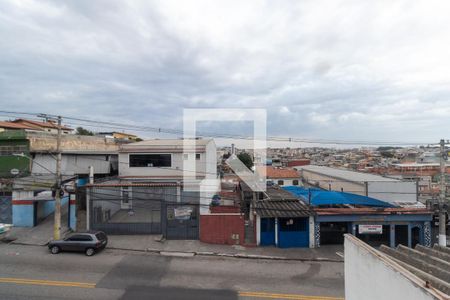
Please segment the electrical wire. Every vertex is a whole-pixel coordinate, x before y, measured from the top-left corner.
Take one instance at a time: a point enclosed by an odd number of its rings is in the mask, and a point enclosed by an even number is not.
[[[356,140],[352,141],[348,140],[326,139],[310,139],[294,137],[287,137],[269,136],[264,139],[268,141],[285,142],[291,142],[319,144],[354,145],[363,145],[367,146],[384,145],[388,146],[391,145],[395,145],[399,146],[402,145],[406,146],[417,145],[427,145],[435,143],[417,142],[418,141],[410,142],[377,141],[366,141]],[[113,128],[137,130],[148,132],[172,134],[179,134],[177,135],[187,134],[183,130],[158,127],[154,127],[144,126],[114,122],[101,121],[67,116],[60,116],[63,118],[69,120],[105,126],[112,126]],[[250,140],[261,139],[261,137],[253,137],[230,134],[212,133],[201,133],[196,135],[193,133],[191,134],[199,137],[222,138],[228,138]],[[0,113],[19,115],[36,116],[43,114],[24,112],[0,111]],[[56,115],[46,114],[48,116],[53,117],[57,117]]]

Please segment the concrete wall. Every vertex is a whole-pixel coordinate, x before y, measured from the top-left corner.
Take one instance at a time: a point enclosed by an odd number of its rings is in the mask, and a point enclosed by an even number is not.
[[[204,215],[200,216],[200,241],[207,243],[216,244],[226,244],[230,245],[239,244],[243,245],[245,237],[245,223],[244,216],[237,214],[214,214],[210,215]],[[234,235],[236,239],[232,239]]]
[[[319,174],[306,170],[302,170],[302,177],[311,184],[318,183],[319,187],[326,190],[341,191],[366,196],[373,197],[373,198],[389,202],[417,202],[417,183],[414,181],[379,181],[367,182],[367,187],[365,182],[353,182],[335,178],[325,175]]]
[[[38,222],[53,213],[55,209],[55,202],[56,201],[53,200],[49,201],[38,201],[38,209],[37,214]],[[66,196],[61,199],[61,202],[62,210],[66,209],[67,211],[68,198],[70,197]]]
[[[62,151],[98,151],[100,152],[105,151],[118,153],[119,144],[115,140],[101,137],[91,136],[69,135],[63,135],[61,141],[61,147]],[[30,152],[39,152],[56,151],[57,134],[38,133],[32,132],[27,132],[27,137],[30,143]]]
[[[89,174],[89,166],[93,166],[95,174],[109,174],[111,171],[111,162],[107,159],[110,155],[86,155],[66,154],[62,154],[61,167],[61,173],[65,175],[84,174]],[[56,160],[51,154],[36,154],[33,160],[32,167],[32,173],[37,174],[53,174],[49,171],[55,172],[56,168]]]
[[[310,172],[306,170],[301,171],[302,176],[305,180],[311,184],[318,182],[320,188],[327,190],[331,189],[335,191],[342,191],[361,195],[366,196],[366,191],[365,184],[356,182],[345,181],[341,179],[336,179],[332,177],[324,175],[313,173],[315,172]]]
[[[33,191],[19,191],[15,190],[17,191],[13,191],[12,198],[12,213],[13,225],[19,227],[33,227],[34,223],[34,208],[32,199],[33,197]]]
[[[399,266],[380,252],[374,249],[351,235],[345,235],[345,300],[381,300],[397,300],[401,299],[416,300],[421,300],[442,299],[434,296],[429,289],[424,288],[425,282]]]
[[[417,182],[413,181],[406,182],[405,180],[400,182],[368,182],[368,196],[371,197],[388,202],[414,202],[418,201],[417,194]]]
[[[293,186],[293,180],[297,180],[298,182],[297,186],[301,186],[301,182],[300,177],[298,178],[273,178],[267,179],[267,182],[271,181],[272,182],[277,185],[279,180],[283,180],[283,184],[279,186]]]
[[[13,221],[13,225],[19,227],[33,227],[34,225],[34,217],[33,219],[34,208],[33,204],[19,204],[21,205],[16,204],[12,206]]]

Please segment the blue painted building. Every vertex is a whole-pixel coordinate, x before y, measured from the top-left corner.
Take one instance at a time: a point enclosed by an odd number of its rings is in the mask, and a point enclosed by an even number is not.
[[[343,234],[350,233],[375,247],[383,244],[394,247],[400,244],[410,247],[420,244],[427,246],[431,246],[431,228],[432,212],[420,205],[412,207],[401,207],[376,199],[354,194],[316,189],[307,189],[302,187],[292,186],[283,188],[303,201],[311,204],[315,213],[314,231],[315,247],[324,244],[343,244]]]
[[[51,190],[54,183],[54,176],[47,176],[32,176],[15,179],[12,190],[12,216],[11,220],[13,225],[19,227],[33,227],[37,225],[44,219],[54,212],[55,208],[55,200]],[[61,205],[63,210],[67,210],[69,214],[69,220],[71,224],[66,224],[74,230],[76,228],[71,226],[76,224],[75,205],[75,200],[69,201],[69,194],[67,192],[61,199]],[[64,183],[73,179],[73,177],[68,176],[64,176],[63,181]]]
[[[268,187],[267,191],[261,195],[261,199],[258,199],[254,205],[256,214],[256,225],[257,245],[264,246],[274,246],[282,248],[299,247],[312,247],[314,242],[313,236],[314,222],[313,212],[309,205],[300,200],[289,193],[277,187]]]

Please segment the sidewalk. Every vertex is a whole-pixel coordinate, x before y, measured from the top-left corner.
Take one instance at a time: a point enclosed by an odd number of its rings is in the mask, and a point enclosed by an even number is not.
[[[314,249],[304,248],[294,248],[282,249],[274,247],[250,247],[208,244],[195,240],[167,240],[160,242],[158,240],[160,236],[156,235],[109,235],[108,248],[113,249],[141,251],[159,253],[165,255],[191,256],[195,255],[212,256],[232,257],[254,259],[294,260],[305,261],[322,261],[343,262],[343,257],[335,253],[343,254],[343,245],[329,245]]]
[[[53,234],[54,214],[52,213],[34,227],[12,227],[9,231],[4,234],[0,235],[0,239],[4,241],[8,241],[15,244],[34,245],[44,246],[51,240],[53,239]],[[65,207],[62,209],[63,213],[61,219],[61,233],[63,237],[68,230],[68,225],[67,210]]]
[[[137,251],[158,253],[163,255],[184,256],[210,256],[231,257],[253,259],[293,260],[302,261],[320,261],[343,262],[343,245],[329,245],[318,248],[311,249],[307,248],[294,248],[282,249],[274,247],[245,247],[237,245],[220,245],[203,243],[197,240],[167,240],[159,241],[162,235],[108,235],[108,244],[107,248],[112,249]],[[34,228],[14,227],[5,234],[0,234],[0,240],[17,244],[45,246],[53,237],[53,229],[54,215],[51,214]],[[62,216],[62,237],[68,231],[67,222],[67,213]],[[336,254],[337,251],[340,255]]]

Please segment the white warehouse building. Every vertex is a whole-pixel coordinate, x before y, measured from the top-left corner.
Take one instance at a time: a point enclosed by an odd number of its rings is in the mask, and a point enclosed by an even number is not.
[[[371,174],[347,170],[315,165],[293,167],[298,170],[303,181],[306,184],[328,190],[352,193],[370,197],[391,203],[414,203],[418,201],[418,186],[417,181],[408,181]]]

